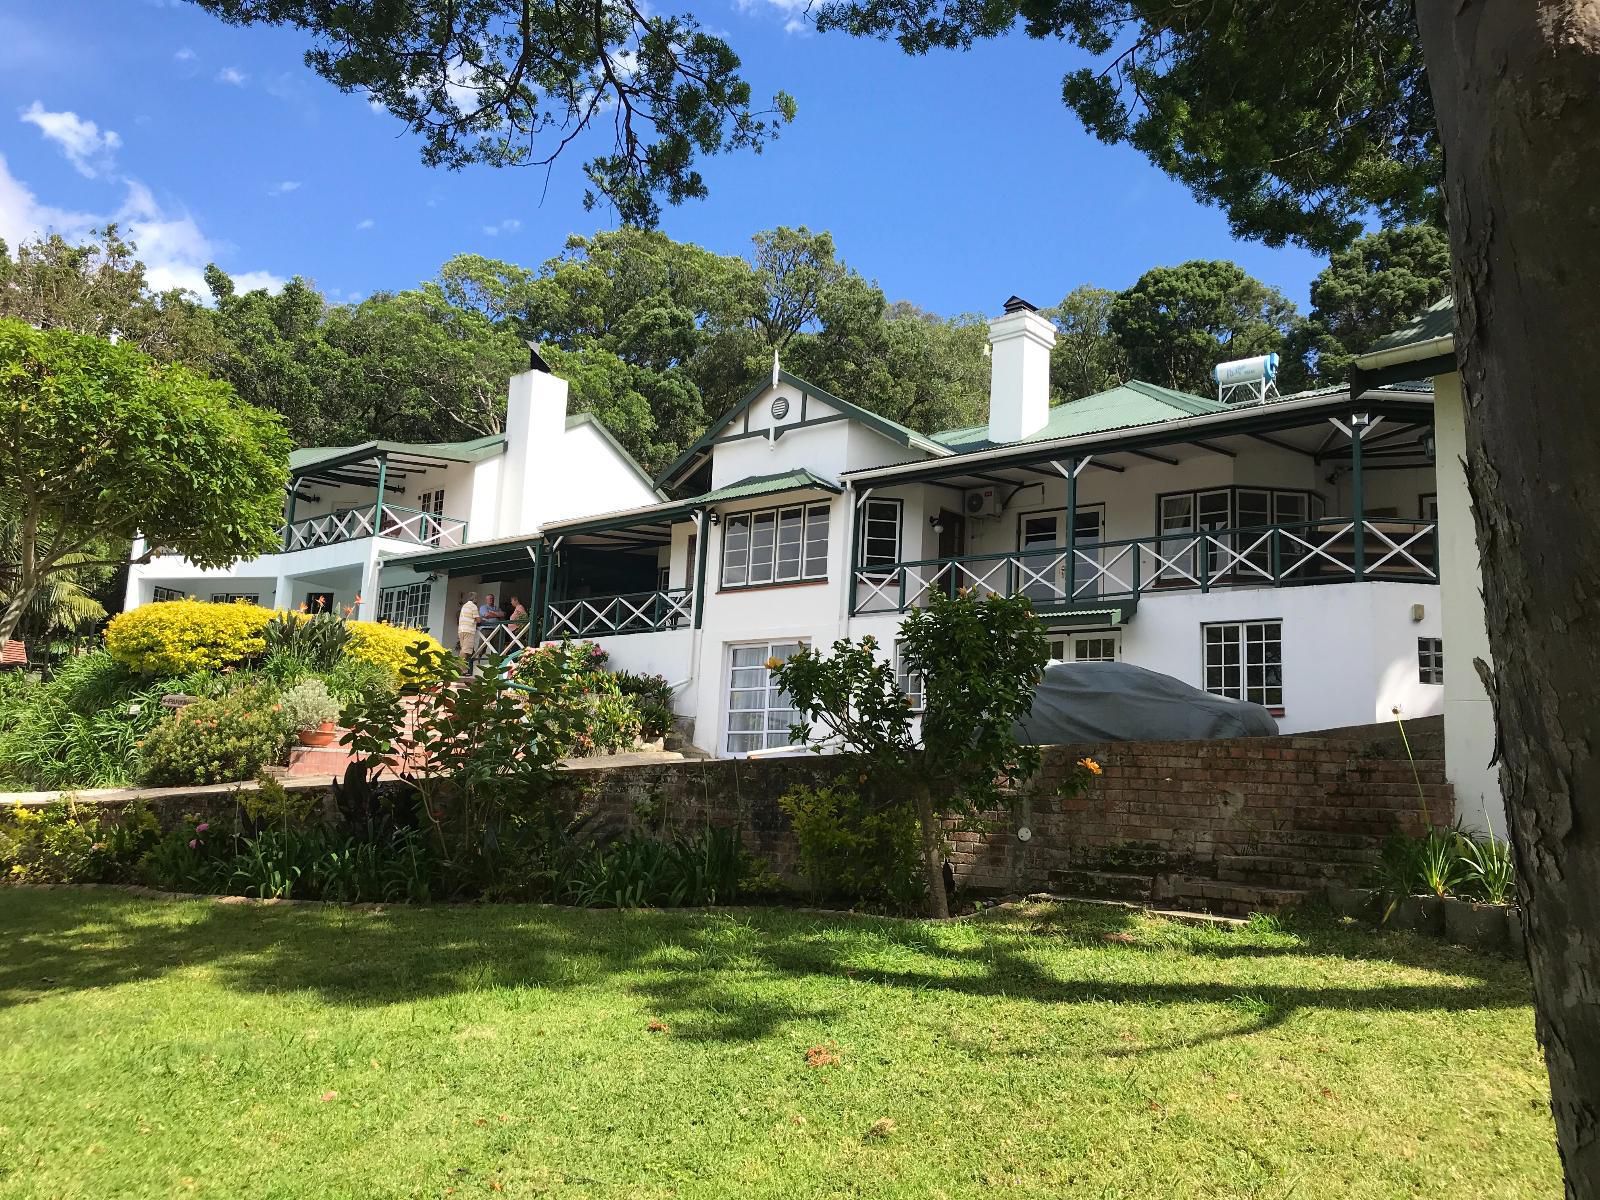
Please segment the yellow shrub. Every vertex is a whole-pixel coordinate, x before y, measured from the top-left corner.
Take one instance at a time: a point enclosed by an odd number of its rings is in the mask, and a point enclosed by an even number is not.
[[[213,670],[241,663],[265,651],[264,629],[274,614],[268,608],[242,603],[226,604],[189,600],[155,602],[113,617],[106,631],[106,647],[114,658],[142,675],[180,676],[200,669]]]
[[[398,684],[401,680],[403,670],[414,662],[409,648],[422,641],[435,651],[442,651],[444,647],[424,631],[367,621],[350,620],[346,625],[352,637],[346,652],[348,656],[375,664],[389,670]]]

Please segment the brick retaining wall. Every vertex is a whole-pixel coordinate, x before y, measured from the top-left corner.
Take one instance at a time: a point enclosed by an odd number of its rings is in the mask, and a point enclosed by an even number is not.
[[[950,828],[952,864],[963,886],[1006,893],[1046,889],[1236,912],[1277,907],[1333,880],[1360,882],[1386,835],[1397,828],[1415,832],[1424,827],[1423,800],[1435,825],[1453,821],[1453,802],[1443,774],[1441,722],[1414,722],[1408,727],[1422,793],[1407,755],[1390,727],[1215,742],[1123,743],[1049,747],[1040,776],[1029,783],[1014,813],[1000,815],[981,829]],[[827,781],[849,765],[837,758],[806,756],[764,760],[586,761],[571,769],[564,782],[585,831],[602,838],[631,830],[693,829],[707,822],[743,828],[746,846],[785,878],[796,879],[796,847],[777,799],[796,784]],[[149,792],[163,814],[232,810],[236,788]],[[1077,759],[1092,755],[1104,769],[1085,795],[1062,799],[1058,788]],[[120,793],[103,803],[125,804],[131,793]]]

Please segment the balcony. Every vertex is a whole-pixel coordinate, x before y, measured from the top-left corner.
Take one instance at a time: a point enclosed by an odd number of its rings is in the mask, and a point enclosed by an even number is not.
[[[1370,518],[1359,523],[1353,518],[1329,518],[1315,521],[1249,528],[1170,533],[1141,538],[995,554],[903,562],[880,568],[857,569],[852,579],[851,615],[895,613],[926,605],[933,591],[949,594],[970,588],[980,594],[1027,595],[1040,612],[1061,612],[1113,603],[1133,606],[1147,594],[1182,590],[1206,592],[1220,588],[1297,586],[1362,581],[1438,582],[1436,522]]]
[[[544,636],[547,640],[662,631],[690,627],[694,616],[694,593],[692,589],[679,588],[612,596],[590,597],[552,602],[547,606]]]
[[[376,502],[291,522],[282,527],[283,549],[287,552],[353,541],[374,536],[380,524],[379,507]],[[391,504],[383,504],[381,519],[381,536],[422,546],[445,548],[459,547],[466,542],[467,525],[466,521]]]

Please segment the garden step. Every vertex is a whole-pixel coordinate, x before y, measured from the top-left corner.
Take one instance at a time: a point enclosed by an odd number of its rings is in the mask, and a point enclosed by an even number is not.
[[[1151,897],[1153,878],[1148,874],[1087,870],[1063,870],[1050,872],[1048,877],[1051,890],[1095,898],[1146,901]]]

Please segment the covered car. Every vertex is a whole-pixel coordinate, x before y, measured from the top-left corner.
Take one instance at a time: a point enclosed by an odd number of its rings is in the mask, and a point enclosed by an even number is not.
[[[1105,741],[1171,741],[1275,735],[1279,728],[1268,710],[1261,705],[1217,696],[1163,674],[1121,662],[1058,662],[1047,666],[1030,714],[1014,727],[1021,741],[1037,745]]]

